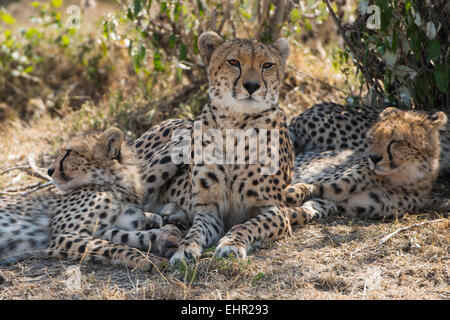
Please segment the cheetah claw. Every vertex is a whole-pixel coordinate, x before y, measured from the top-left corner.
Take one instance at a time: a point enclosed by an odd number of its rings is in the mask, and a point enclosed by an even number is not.
[[[184,210],[179,207],[174,203],[167,203],[163,208],[160,213],[163,219],[166,223],[174,224],[178,225],[185,226],[189,225],[189,219],[187,215]]]
[[[160,228],[163,226],[164,222],[162,217],[156,214],[148,212],[144,212],[144,213],[146,220],[146,228],[149,229]]]
[[[232,245],[227,245],[223,246],[219,246],[216,248],[215,255],[217,257],[227,258],[231,255],[235,255],[233,256],[240,259],[245,259],[247,256],[246,249],[243,247],[239,247]]]
[[[170,263],[171,265],[175,265],[179,263],[189,263],[194,261],[198,259],[201,255],[201,250],[198,248],[191,246],[193,247],[189,247],[178,250],[170,259]]]

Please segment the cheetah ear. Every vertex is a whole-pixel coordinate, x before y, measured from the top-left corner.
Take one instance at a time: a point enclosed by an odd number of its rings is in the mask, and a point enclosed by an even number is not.
[[[111,160],[116,159],[120,160],[121,148],[124,141],[124,136],[121,130],[115,127],[111,127],[104,131],[104,133],[100,135],[94,149],[94,157],[98,160]]]
[[[281,38],[277,40],[271,45],[277,51],[284,63],[287,59],[289,55],[290,50],[288,41],[284,38]]]
[[[439,130],[443,129],[447,122],[447,116],[444,112],[440,111],[439,111],[430,116],[429,118],[432,122],[432,127],[438,130]]]
[[[390,115],[392,115],[401,112],[401,110],[397,108],[393,107],[389,107],[385,109],[380,113],[379,117],[381,120],[385,118]]]
[[[209,64],[212,55],[216,48],[221,45],[224,41],[217,33],[211,31],[202,33],[198,39],[198,47],[201,55],[205,63]]]

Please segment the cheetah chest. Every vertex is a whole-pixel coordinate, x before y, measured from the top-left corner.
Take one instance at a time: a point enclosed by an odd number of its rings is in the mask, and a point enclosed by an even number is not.
[[[222,118],[220,114],[203,118],[203,137],[207,138],[202,141],[203,158],[204,163],[192,165],[193,205],[200,205],[211,204],[217,208],[226,226],[231,226],[245,221],[259,213],[258,207],[275,203],[282,200],[281,191],[284,184],[283,171],[280,167],[280,154],[283,150],[279,144],[280,129],[278,115],[275,111],[273,114],[233,117],[229,115]],[[209,134],[215,136],[210,138]]]

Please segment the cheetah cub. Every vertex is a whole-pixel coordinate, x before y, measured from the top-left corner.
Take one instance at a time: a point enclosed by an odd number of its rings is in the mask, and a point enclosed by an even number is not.
[[[152,270],[155,265],[159,265],[172,255],[177,248],[180,237],[178,229],[172,225],[161,227],[162,219],[157,215],[141,211],[141,200],[143,196],[138,158],[125,146],[123,134],[118,128],[110,128],[98,137],[74,138],[62,146],[58,157],[48,170],[54,184],[60,192],[43,192],[26,196],[0,197],[0,263],[11,263],[32,256],[45,256],[92,261],[99,261],[111,264],[119,264],[146,271]]]
[[[440,148],[439,132],[447,123],[447,116],[441,111],[430,116],[416,112],[404,111],[394,108],[387,108],[380,115],[380,120],[369,129],[366,138],[369,150],[369,156],[358,155],[358,150],[346,150],[341,152],[329,151],[320,153],[306,152],[299,154],[295,161],[294,184],[286,188],[286,197],[288,204],[299,205],[305,198],[309,199],[300,206],[301,210],[317,217],[324,217],[335,212],[349,216],[365,216],[371,218],[391,217],[409,212],[413,213],[424,209],[449,210],[450,202],[445,199],[431,198],[429,194],[439,172]],[[292,219],[295,225],[295,215]]]

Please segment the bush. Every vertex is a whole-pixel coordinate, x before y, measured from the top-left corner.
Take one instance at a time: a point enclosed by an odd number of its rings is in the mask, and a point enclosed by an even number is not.
[[[448,0],[360,0],[358,4],[358,17],[355,23],[345,26],[346,34],[351,44],[346,50],[346,54],[353,57],[364,77],[360,77],[368,88],[376,97],[376,104],[425,109],[434,108],[443,108],[449,106],[449,57],[448,26],[450,6]]]
[[[0,9],[0,101],[16,111],[22,119],[28,120],[35,110],[30,110],[38,105],[46,111],[50,111],[53,115],[63,115],[66,105],[73,109],[79,109],[84,102],[88,100],[97,101],[108,86],[109,78],[109,71],[114,64],[107,57],[107,51],[91,36],[78,34],[76,28],[62,21],[61,8],[62,0],[53,0],[48,3],[31,2],[35,14],[29,18],[33,23],[31,27],[25,28],[18,27],[13,17]]]

